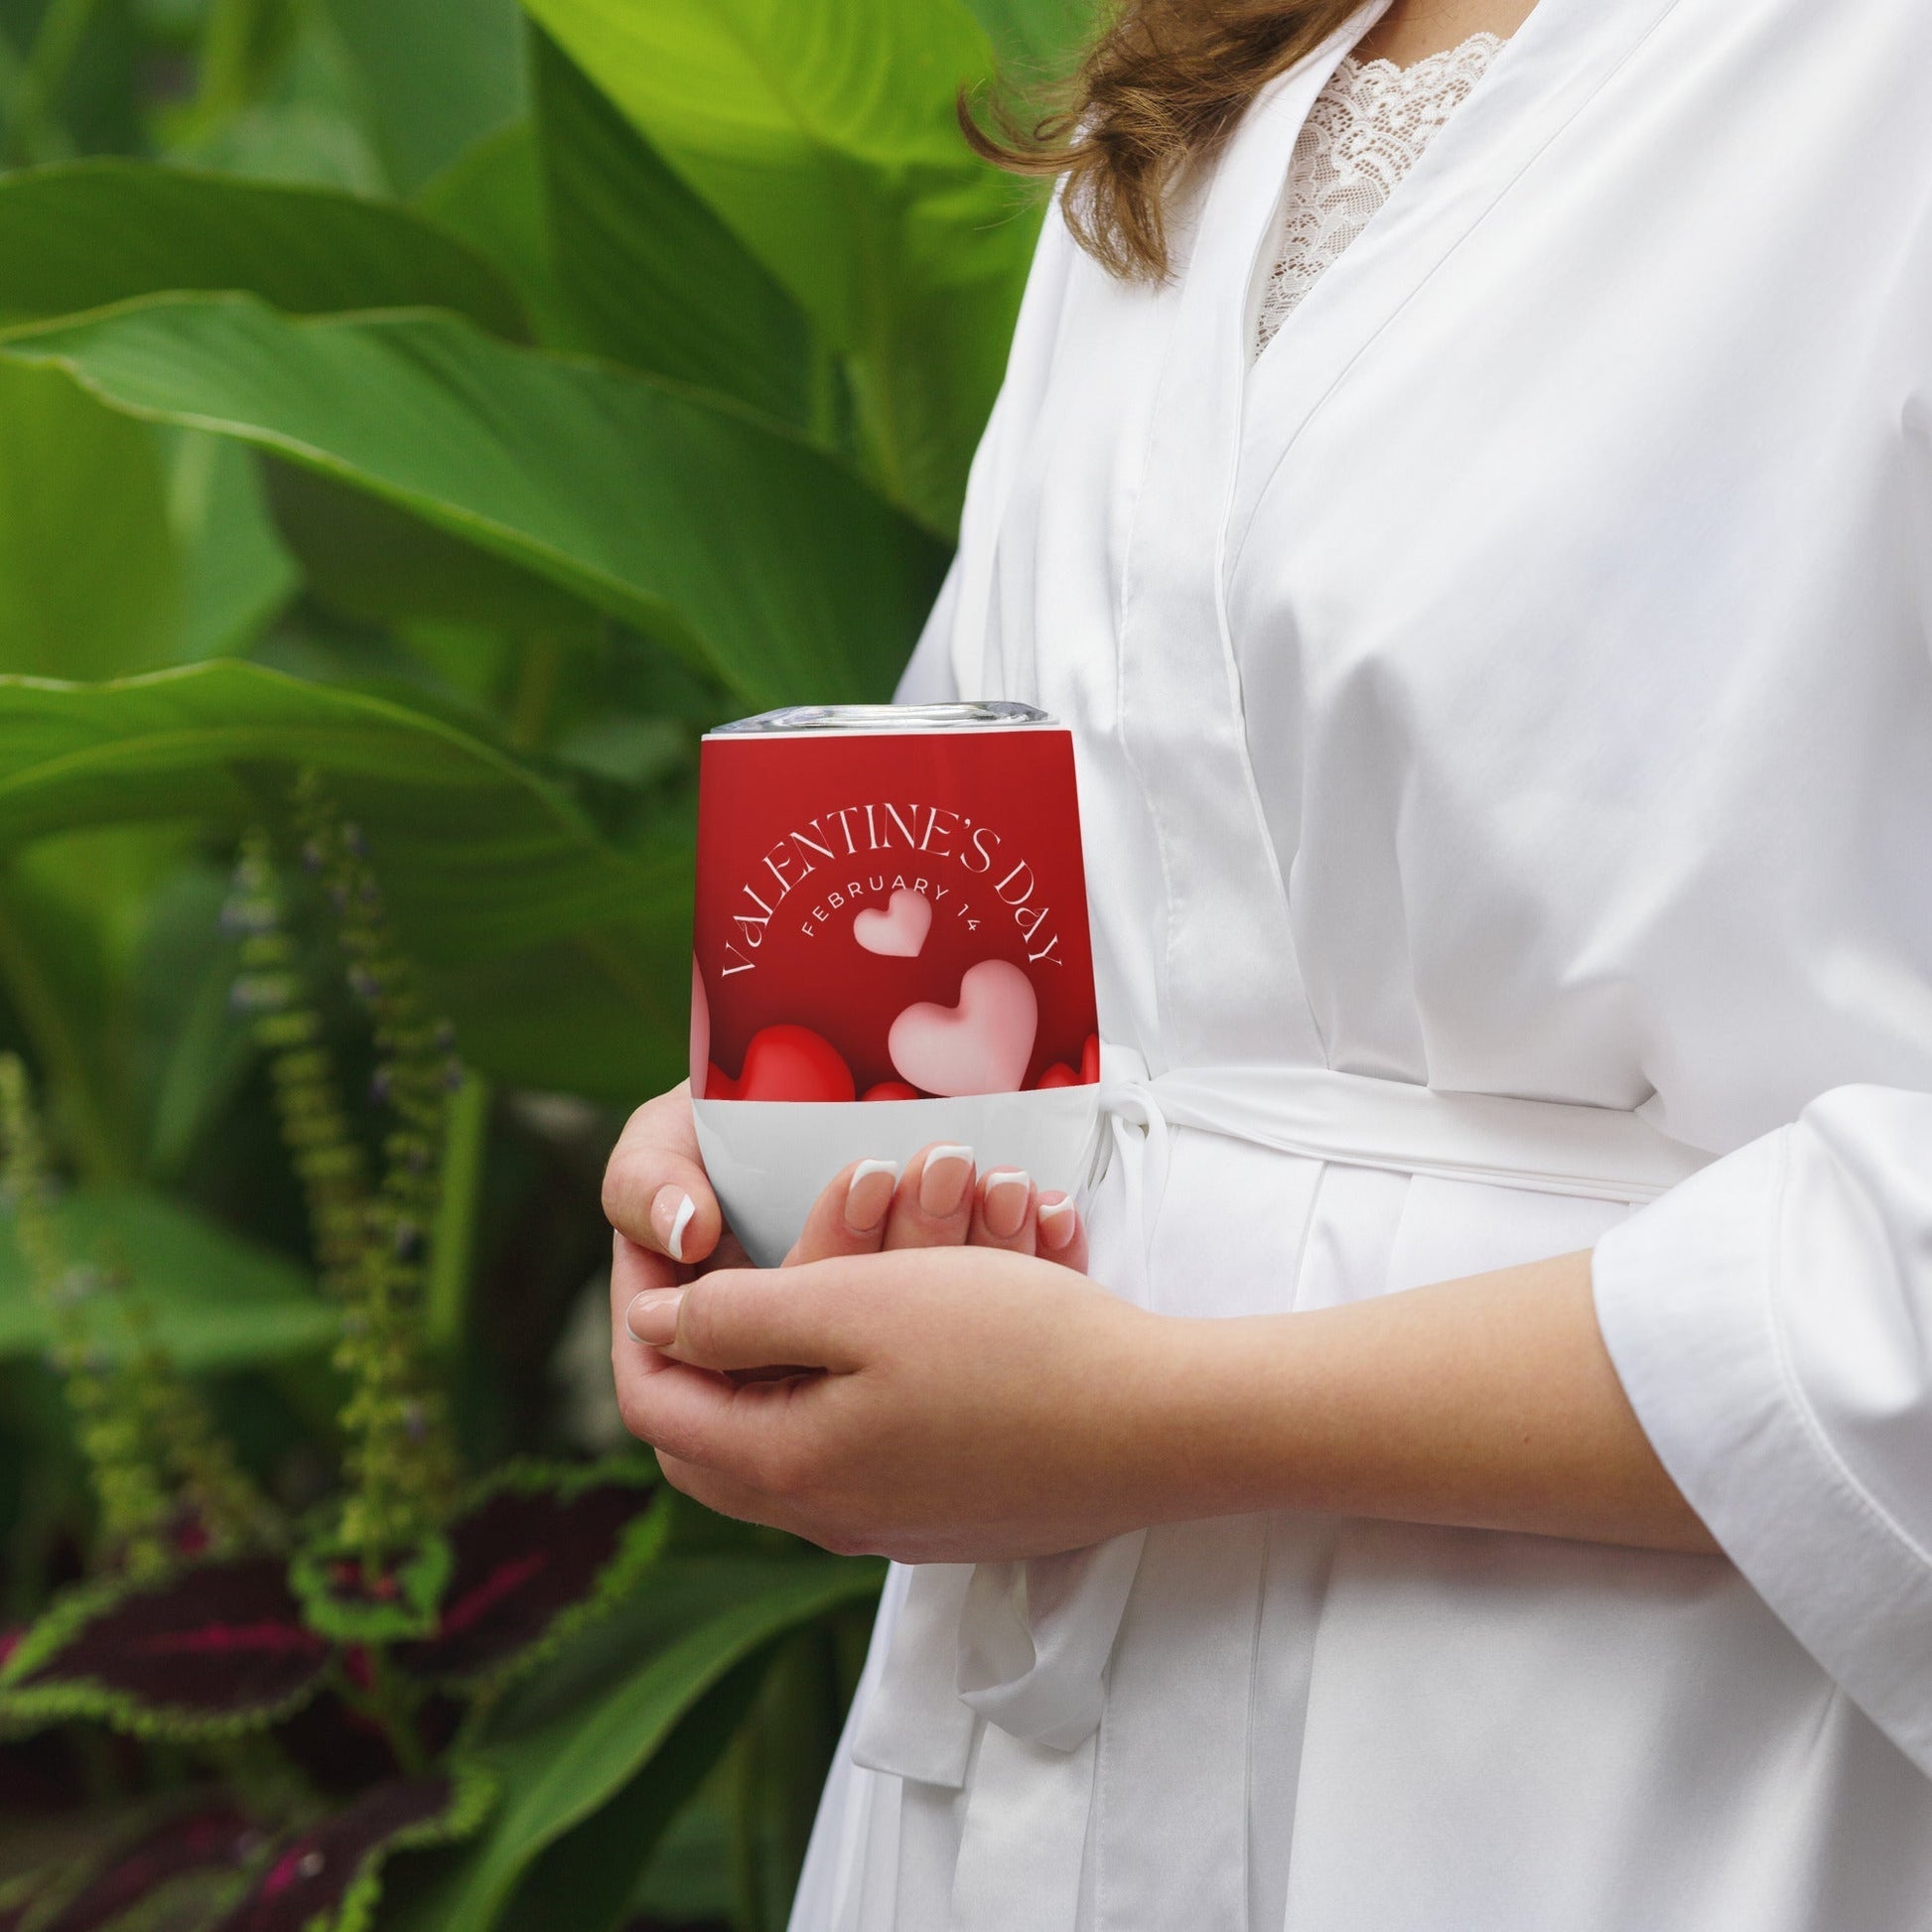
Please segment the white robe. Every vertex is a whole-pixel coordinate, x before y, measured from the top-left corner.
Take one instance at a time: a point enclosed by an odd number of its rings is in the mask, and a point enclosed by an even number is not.
[[[1223,1313],[1318,1307],[1590,1246],[1602,1330],[1644,1429],[1730,1560],[1660,1556],[1527,1537],[1281,1516],[1167,1527],[1029,1577],[1036,1670],[1008,1573],[896,1572],[794,1912],[801,1932],[1893,1932],[1932,1925],[1932,7],[1915,0],[1544,0],[1468,102],[1252,368],[1248,349],[1272,218],[1301,119],[1373,9],[1261,96],[1184,214],[1179,272],[1160,291],[1112,281],[1049,222],[969,499],[962,552],[903,691],[1038,701],[1076,731],[1104,1034],[1117,1072],[1233,1068],[1338,1095],[1333,1135],[1175,1125],[1158,1164],[1131,1122],[1163,1086],[1126,1088],[1116,1160],[1092,1206],[1097,1277],[1162,1309]],[[1376,1152],[1380,1094],[1471,1155]]]

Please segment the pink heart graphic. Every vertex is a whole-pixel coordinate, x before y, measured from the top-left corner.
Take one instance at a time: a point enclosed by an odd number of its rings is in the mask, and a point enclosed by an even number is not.
[[[1027,975],[1012,963],[989,959],[969,968],[961,980],[959,1004],[951,1009],[927,1002],[908,1006],[894,1021],[887,1040],[890,1059],[901,1077],[926,1093],[945,1098],[1022,1090],[1037,1028],[1037,1001]]]
[[[916,957],[924,945],[932,919],[932,904],[923,895],[901,887],[893,893],[889,907],[870,907],[857,912],[852,933],[860,945],[875,954],[902,957]]]

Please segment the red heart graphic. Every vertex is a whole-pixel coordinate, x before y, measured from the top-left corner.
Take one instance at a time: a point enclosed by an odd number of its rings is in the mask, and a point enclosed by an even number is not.
[[[713,1061],[708,1070],[704,1097],[715,1100],[807,1101],[851,1102],[855,1097],[855,1084],[851,1071],[837,1049],[818,1033],[799,1025],[781,1024],[760,1029],[748,1043],[741,1076],[735,1081]]]
[[[1031,1058],[1037,1025],[1037,1000],[1031,982],[1021,968],[1004,960],[986,960],[968,969],[962,978],[958,1006],[949,1009],[929,1002],[908,1006],[894,1020],[888,1038],[888,1055],[898,1074],[926,1093],[947,1097],[1021,1091]]]
[[[1036,1083],[1036,1089],[1048,1089],[1096,1083],[1099,1075],[1099,1042],[1097,1035],[1089,1035],[1083,1044],[1079,1070],[1064,1062],[1055,1062],[1044,1071]]]
[[[907,1100],[915,1100],[923,1097],[917,1089],[902,1081],[887,1080],[873,1085],[861,1097],[862,1101],[869,1102]]]
[[[856,914],[852,934],[862,947],[876,954],[902,957],[916,957],[923,948],[932,920],[932,904],[923,895],[905,887],[894,891],[888,906],[865,908]]]

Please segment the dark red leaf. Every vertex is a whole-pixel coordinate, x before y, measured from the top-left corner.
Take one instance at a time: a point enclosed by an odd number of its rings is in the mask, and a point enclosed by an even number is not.
[[[44,1881],[30,1879],[7,1887],[0,1895],[0,1932],[22,1932],[44,1895]]]
[[[356,1892],[365,1911],[372,1902],[366,1881],[391,1851],[458,1837],[481,1821],[486,1789],[443,1774],[391,1781],[375,1788],[344,1810],[280,1844],[248,1896],[220,1921],[214,1932],[309,1932],[336,1925],[346,1901]]]
[[[641,1524],[652,1503],[652,1491],[630,1474],[580,1472],[511,1483],[489,1492],[449,1527],[455,1562],[434,1635],[393,1648],[393,1663],[419,1679],[460,1685],[477,1683],[537,1652],[567,1621],[612,1587],[630,1562],[648,1554]]]
[[[158,1585],[82,1594],[52,1611],[21,1644],[0,1679],[0,1710],[26,1716],[96,1716],[138,1731],[185,1734],[232,1728],[294,1708],[319,1686],[331,1652],[328,1644],[304,1625],[279,1558],[257,1557],[186,1569]]]
[[[243,1871],[265,1847],[263,1835],[246,1816],[230,1806],[217,1804],[158,1823],[111,1858],[38,1932],[97,1932],[147,1899],[168,1881],[198,1870]]]

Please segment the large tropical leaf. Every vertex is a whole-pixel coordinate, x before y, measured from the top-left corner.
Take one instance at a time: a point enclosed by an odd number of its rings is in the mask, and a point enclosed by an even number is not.
[[[315,0],[220,0],[207,6],[197,66],[199,84],[195,97],[162,117],[161,130],[170,159],[257,180],[309,184],[379,196],[391,187],[378,147],[365,89],[340,35]]]
[[[585,641],[607,624],[601,613],[564,587],[396,507],[393,503],[292,463],[272,459],[263,463],[267,493],[281,538],[299,561],[307,588],[318,600],[347,617],[383,625],[421,621],[468,624],[510,636]]]
[[[556,267],[564,289],[599,347],[635,365],[730,394],[801,428],[813,427],[813,374],[819,357],[809,325],[789,294],[548,37],[537,33],[535,63],[537,118]]]
[[[81,1189],[57,1203],[55,1211],[65,1250],[76,1262],[125,1274],[153,1321],[152,1332],[179,1365],[193,1371],[216,1369],[325,1350],[338,1334],[338,1311],[320,1299],[299,1269],[163,1195],[140,1188]],[[0,1218],[0,1356],[42,1351],[53,1338],[52,1323],[34,1293],[7,1214]],[[89,1327],[91,1343],[110,1354],[142,1338],[106,1315]]]
[[[365,91],[380,150],[396,188],[409,195],[480,136],[513,119],[522,106],[522,25],[516,0],[327,0],[328,10],[353,58]]]
[[[523,118],[480,138],[420,190],[414,202],[433,219],[488,259],[515,287],[543,345],[565,350],[590,350],[596,345],[559,285],[554,268],[541,161],[532,120]]]
[[[133,824],[90,829],[41,842],[15,855],[0,874],[0,987],[43,1074],[55,1132],[82,1178],[96,1184],[121,1184],[144,1170],[165,1085],[172,1156],[184,1154],[213,1101],[241,1072],[247,1034],[227,1003],[235,966],[232,947],[215,929],[221,889],[207,871],[187,867],[187,828]],[[148,948],[166,927],[165,960],[152,957]]]
[[[467,245],[407,208],[326,189],[274,185],[130,161],[93,160],[0,177],[0,323],[78,313],[162,291],[246,290],[289,313],[310,314],[405,307],[440,307],[458,311],[498,334],[519,338],[526,332],[516,295],[499,274]]]
[[[1008,182],[973,159],[956,128],[955,95],[993,72],[992,47],[962,0],[525,0],[530,11],[791,293],[834,348],[849,355],[863,426],[888,488],[933,527],[948,530],[956,517],[970,456],[999,382],[1036,223]]]
[[[0,671],[94,679],[170,662],[179,613],[179,576],[154,431],[113,413],[55,370],[0,363]]]
[[[0,850],[82,825],[181,820],[236,825],[273,806],[288,772],[303,764],[322,769],[346,814],[362,828],[400,935],[430,973],[432,990],[457,1024],[462,1051],[483,1070],[512,1082],[564,1087],[621,1100],[651,1090],[683,1056],[688,976],[688,862],[680,851],[647,862],[613,850],[566,799],[510,758],[448,724],[381,699],[303,683],[254,666],[226,661],[95,687],[0,679]]]
[[[649,1759],[618,1794],[581,1823],[555,1841],[525,1870],[495,1927],[498,1932],[640,1932],[673,1923],[683,1932],[724,1932],[718,1919],[692,1925],[681,1912],[671,1921],[649,1911],[637,1916],[639,1878],[654,1867],[666,1835],[735,1739],[767,1674],[769,1658],[754,1652],[687,1711]],[[735,1892],[730,1870],[718,1871],[718,1891]]]
[[[1101,13],[1094,0],[966,0],[996,48],[1005,77],[1023,88],[1030,83],[1060,78],[1070,69],[1085,39],[1093,32]]]
[[[486,1828],[403,1921],[409,1932],[484,1932],[496,1922],[519,1879],[545,1851],[623,1792],[675,1731],[681,1719],[738,1666],[803,1623],[877,1590],[881,1572],[873,1563],[771,1562],[672,1557],[654,1567],[649,1586],[600,1633],[598,1652],[611,1666],[601,1675],[570,1653],[507,1700],[484,1731],[478,1759],[495,1774],[506,1798]]]
[[[506,346],[450,317],[292,321],[247,298],[201,296],[138,304],[9,339],[4,354],[65,368],[109,404],[139,415],[229,434],[380,496],[469,541],[557,582],[686,653],[755,704],[877,697],[889,691],[942,571],[945,553],[838,465],[780,430],[649,378]]]
[[[177,656],[182,663],[247,649],[291,601],[300,587],[300,573],[275,528],[262,493],[255,453],[226,439],[183,431],[174,436],[169,478],[170,510],[183,577],[182,615]]]

